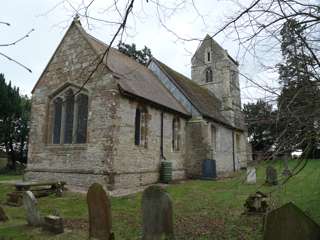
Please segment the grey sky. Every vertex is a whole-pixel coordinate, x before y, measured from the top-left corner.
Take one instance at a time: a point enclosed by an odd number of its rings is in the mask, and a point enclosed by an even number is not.
[[[0,10],[0,21],[10,22],[11,26],[0,25],[0,44],[14,41],[34,27],[35,31],[28,38],[14,46],[2,47],[0,51],[19,61],[33,70],[31,74],[24,69],[0,56],[0,72],[4,73],[7,80],[20,88],[22,93],[30,95],[31,90],[63,36],[75,13],[73,7],[77,9],[81,6],[81,0],[70,0],[69,3],[51,0],[30,0],[26,1],[16,0],[10,0],[2,4]],[[154,4],[143,1],[137,1],[133,12],[135,17],[130,17],[128,23],[128,29],[123,39],[127,43],[135,42],[140,49],[145,45],[151,49],[154,56],[185,75],[190,76],[190,65],[191,57],[198,45],[199,41],[179,41],[175,36],[162,26],[157,15],[158,11]],[[197,38],[202,39],[207,33],[211,34],[221,27],[226,19],[236,8],[231,2],[215,0],[199,0],[195,1],[197,9],[190,5],[182,6],[172,13],[170,9],[160,11],[162,16],[161,20],[172,30],[180,36],[186,38]],[[108,44],[117,27],[90,20],[88,26],[86,20],[81,18],[82,24],[87,31]],[[255,79],[263,82],[270,78],[275,78],[274,74],[261,73],[252,57],[238,59],[240,63],[240,70]],[[94,17],[107,19],[117,20],[118,16],[114,11],[103,12],[109,0],[96,0],[96,5],[94,5],[89,13]],[[252,84],[241,78],[242,97],[244,102],[257,97],[262,97],[266,95],[262,90],[251,88]],[[238,46],[237,42],[232,41],[230,36],[221,34],[216,39],[233,57],[237,59]],[[173,6],[173,1],[161,1],[167,6]],[[198,10],[204,17],[205,21],[197,14]],[[242,0],[241,3],[245,4],[248,0]]]

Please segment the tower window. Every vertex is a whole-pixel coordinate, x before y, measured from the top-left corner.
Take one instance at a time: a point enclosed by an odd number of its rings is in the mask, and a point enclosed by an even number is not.
[[[210,62],[211,60],[211,52],[209,50],[207,53],[207,61]]]
[[[206,78],[206,82],[209,83],[207,82],[212,82],[213,80],[212,69],[211,68],[207,68],[205,72]]]

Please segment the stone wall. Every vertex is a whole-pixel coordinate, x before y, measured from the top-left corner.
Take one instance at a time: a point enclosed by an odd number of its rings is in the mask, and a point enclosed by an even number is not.
[[[236,157],[234,157],[234,151],[235,145],[232,139],[233,137],[233,130],[218,124],[212,123],[216,126],[217,132],[217,139],[218,139],[217,143],[216,158],[215,156],[216,162],[218,175],[223,175],[234,171],[234,159],[236,159]],[[239,169],[239,168],[236,164],[235,166],[235,170]]]
[[[134,125],[136,108],[139,103],[136,101],[123,98],[120,101],[120,106],[118,110],[118,118],[115,124],[118,125],[119,132],[113,167],[113,170],[115,174],[115,188],[129,188],[135,186],[145,185],[157,182],[159,179],[160,156],[161,114],[161,110],[146,105],[148,114],[148,122],[147,147],[142,146],[138,146],[134,144],[135,129]],[[172,149],[172,122],[175,114],[166,112],[164,114],[163,127],[164,131],[163,142],[163,149],[165,158],[173,162],[173,179],[181,179],[185,177],[184,161],[185,157],[185,120],[180,118],[181,127],[180,131],[181,141],[181,147],[179,151],[175,152]]]
[[[206,123],[202,118],[195,118],[190,120],[187,124],[187,148],[186,171],[188,178],[197,178],[201,176],[202,172],[202,161],[211,157],[209,156],[210,152],[210,147],[208,143],[208,133]]]
[[[159,178],[159,170],[161,158],[160,148],[161,120],[161,112],[164,111],[163,127],[164,131],[163,150],[165,158],[173,162],[173,179],[185,179],[187,169],[188,176],[197,177],[201,175],[201,168],[202,160],[214,157],[217,162],[217,173],[229,172],[233,170],[233,141],[234,134],[232,130],[222,125],[199,118],[188,121],[180,116],[180,138],[181,142],[179,151],[172,151],[172,122],[176,114],[165,110],[161,110],[135,99],[122,96],[118,90],[117,81],[106,69],[98,69],[85,86],[83,90],[88,96],[88,113],[87,142],[82,144],[52,144],[52,127],[53,117],[52,100],[57,94],[69,88],[76,90],[80,88],[90,72],[96,65],[96,55],[90,45],[75,26],[71,26],[55,53],[36,86],[32,98],[31,123],[28,159],[28,164],[25,176],[25,180],[54,180],[65,181],[69,184],[82,187],[86,187],[95,182],[101,183],[109,190],[121,188],[130,188],[157,182]],[[134,139],[135,123],[135,114],[138,104],[145,104],[148,112],[147,137],[147,147],[135,145]],[[213,157],[211,152],[210,139],[210,125],[216,126],[216,150]],[[183,98],[172,86],[169,90],[177,97]],[[243,149],[245,137],[241,135],[241,149]],[[237,163],[236,168],[241,165]]]
[[[229,129],[221,125],[214,122],[207,121],[201,118],[194,118],[187,123],[187,145],[186,168],[187,176],[192,178],[196,178],[202,175],[202,164],[203,160],[208,159],[212,159],[216,160],[216,167],[217,175],[220,176],[233,171],[234,169],[234,158],[237,159],[234,151],[233,130]],[[215,147],[212,146],[211,139],[211,126],[214,126],[215,130]],[[239,165],[235,165],[236,170],[239,169]]]
[[[79,185],[90,184],[89,179],[96,179],[98,175],[99,182],[104,181],[104,185],[112,185],[112,179],[109,179],[108,173],[112,167],[114,142],[116,131],[113,127],[113,121],[119,102],[119,93],[115,80],[105,70],[99,69],[85,86],[86,91],[89,97],[87,136],[87,143],[83,144],[52,144],[51,132],[52,130],[52,119],[51,100],[53,96],[68,87],[79,88],[87,78],[90,70],[95,66],[95,62],[96,56],[88,42],[83,38],[77,28],[73,26],[68,31],[55,53],[48,66],[42,75],[33,93],[32,100],[31,123],[27,171],[25,177],[28,180],[46,180],[50,179],[63,180],[72,185]]]
[[[241,104],[238,68],[237,64],[231,59],[226,51],[216,42],[211,38],[208,35],[197,50],[192,59],[191,75],[191,79],[212,92],[222,101],[222,114],[228,119],[231,124],[235,124],[237,120],[234,119],[240,116],[239,115]],[[206,70],[209,66],[212,70],[213,78],[213,82],[206,82]],[[208,51],[211,55],[210,61],[206,61]]]

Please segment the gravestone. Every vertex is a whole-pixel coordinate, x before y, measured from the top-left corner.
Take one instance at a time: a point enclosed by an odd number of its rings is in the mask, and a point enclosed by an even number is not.
[[[247,177],[246,182],[249,184],[255,184],[256,182],[256,168],[252,167],[248,167],[247,170]]]
[[[4,222],[8,220],[8,218],[3,208],[0,206],[0,222]]]
[[[300,240],[304,239],[307,240],[316,240],[320,239],[320,226],[309,217],[300,209],[292,203],[287,203],[281,207],[272,211],[267,215],[265,219],[264,232],[263,240]]]
[[[37,201],[35,197],[31,191],[27,191],[23,193],[23,205],[26,211],[27,219],[28,224],[32,226],[38,226],[42,225],[43,221],[40,215],[40,213],[37,206]]]
[[[153,240],[167,239],[174,239],[173,228],[173,218],[172,203],[170,198],[168,194],[159,186],[154,185],[147,188],[144,192],[142,198],[142,206],[143,228],[143,240]]]
[[[64,231],[63,219],[61,217],[54,215],[47,215],[49,216],[45,216],[44,219],[43,229],[52,233],[57,234],[63,233]]]
[[[103,188],[100,184],[95,183],[90,186],[87,195],[87,200],[89,215],[89,238],[92,239],[106,240],[113,239],[113,235],[111,231],[112,227],[111,210],[111,205],[110,200]]]
[[[266,169],[266,183],[270,185],[277,185],[278,183],[278,181],[277,170],[273,167],[269,165]]]
[[[268,206],[267,199],[267,195],[259,191],[255,192],[257,193],[251,194],[250,194],[246,201],[244,205],[245,209],[245,214],[264,214],[267,210]]]

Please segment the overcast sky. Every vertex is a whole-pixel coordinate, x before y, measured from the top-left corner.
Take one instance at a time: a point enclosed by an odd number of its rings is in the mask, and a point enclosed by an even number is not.
[[[178,1],[160,1],[170,8],[157,10],[153,1],[137,0],[133,10],[134,15],[128,19],[128,28],[123,38],[125,42],[130,43],[135,42],[140,49],[145,45],[151,49],[154,56],[185,75],[190,76],[190,65],[191,57],[199,45],[199,41],[180,41],[171,31],[183,38],[195,38],[202,39],[207,33],[212,34],[218,30],[237,7],[229,1],[215,0],[195,0],[196,8],[190,4],[177,7],[172,4]],[[30,0],[26,1],[16,0],[11,0],[1,4],[0,12],[0,21],[9,22],[10,26],[0,24],[0,44],[13,42],[32,29],[35,29],[28,38],[13,46],[1,47],[0,51],[22,63],[31,69],[32,73],[0,56],[0,72],[4,73],[7,80],[20,88],[22,93],[30,95],[33,87],[49,60],[71,22],[76,10],[81,7],[82,0],[59,1],[55,0]],[[238,45],[230,35],[221,34],[215,38],[230,54],[240,62],[240,71],[260,82],[275,80],[276,76],[271,74],[262,73],[253,59],[249,57],[243,58],[238,55]],[[80,18],[82,24],[87,31],[104,42],[109,43],[116,30],[116,26],[90,20],[88,27],[86,19]],[[113,9],[106,11],[109,0],[96,0],[95,5],[89,9],[90,16],[107,20],[118,20],[119,15]],[[246,102],[267,95],[264,91],[254,88],[249,82],[241,78],[242,100]],[[251,1],[241,0],[242,5]],[[170,7],[175,7],[175,12],[171,11]],[[160,11],[161,21],[157,15]],[[166,24],[169,30],[161,24]],[[199,16],[200,12],[203,18]]]

